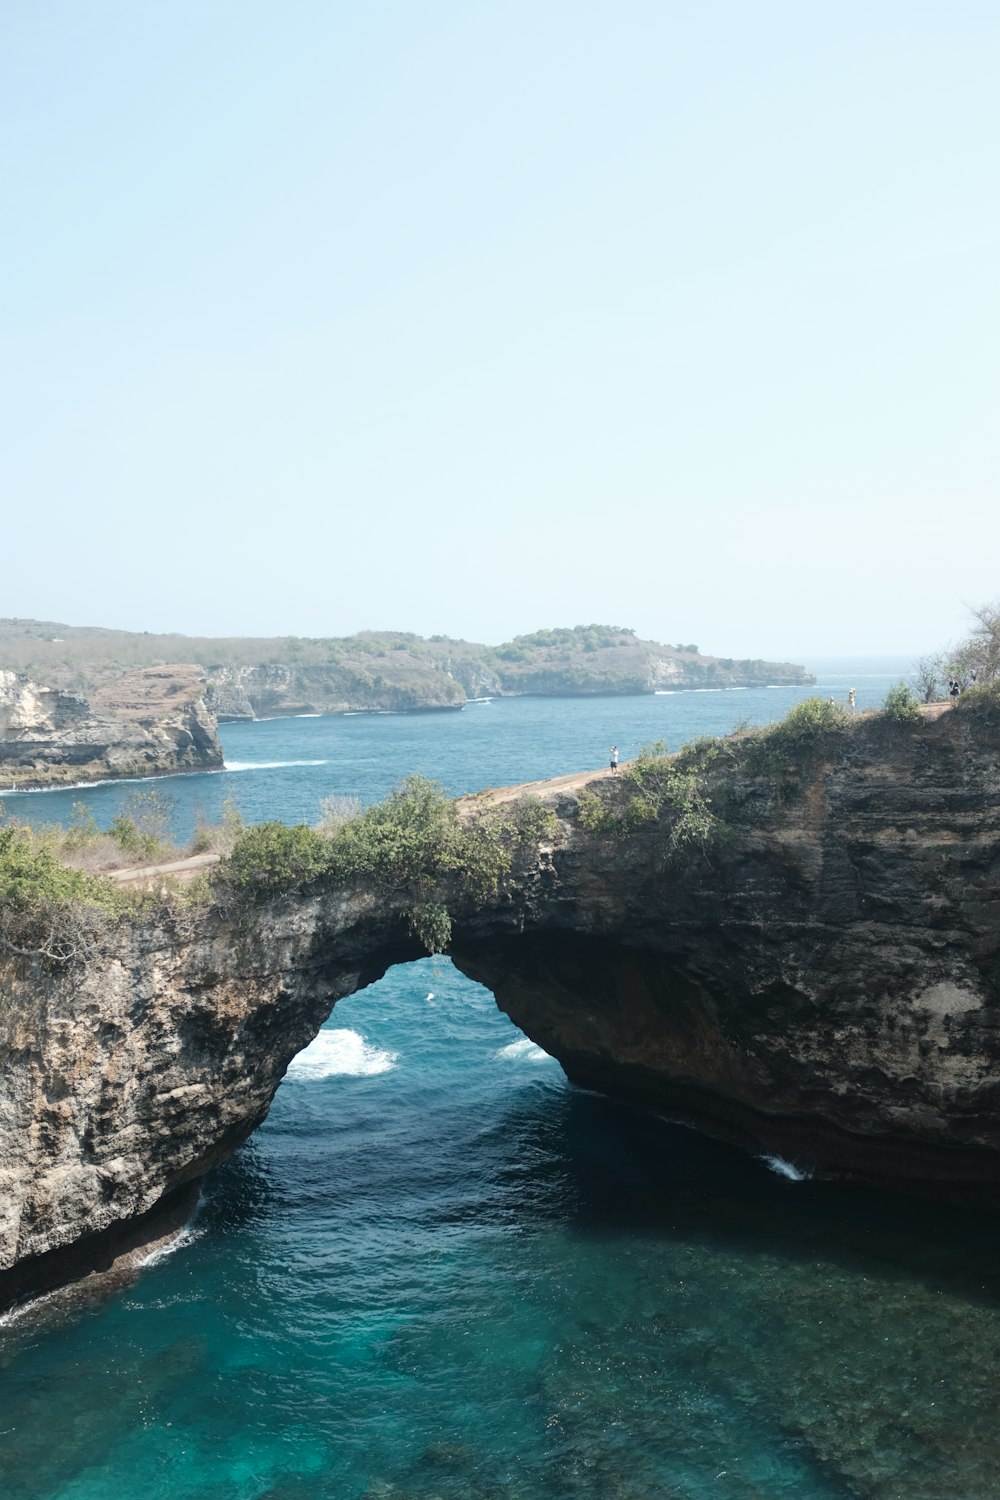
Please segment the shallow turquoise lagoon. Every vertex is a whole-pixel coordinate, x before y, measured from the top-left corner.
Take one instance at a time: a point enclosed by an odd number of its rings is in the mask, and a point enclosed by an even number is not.
[[[35,1305],[0,1327],[0,1494],[4,1500],[405,1500],[660,1500],[784,1500],[942,1500],[1000,1496],[995,1414],[999,1395],[1000,1291],[994,1219],[791,1177],[676,1126],[579,1090],[445,959],[395,968],[379,984],[339,1005],[318,1038],[293,1064],[264,1127],[209,1183],[200,1211],[180,1245],[100,1302],[68,1294]],[[225,729],[227,757],[251,769],[177,781],[179,823],[220,786],[236,787],[248,815],[313,818],[325,794],[376,795],[411,768],[437,775],[456,791],[601,763],[613,738],[628,755],[650,738],[680,739],[751,716],[742,702],[766,694],[481,705],[447,717],[284,721]],[[5,800],[54,820],[69,798],[46,794]],[[823,692],[866,683],[855,666],[820,683]],[[103,819],[121,787],[88,791]],[[867,681],[877,697],[900,674],[892,666]]]

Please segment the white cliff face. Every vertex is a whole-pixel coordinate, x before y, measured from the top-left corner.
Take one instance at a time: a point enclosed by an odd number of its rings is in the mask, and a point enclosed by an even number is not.
[[[214,718],[203,703],[204,674],[200,668],[185,665],[136,670],[97,691],[89,701],[70,693],[44,687],[19,674],[0,669],[0,779],[6,786],[35,787],[121,776],[161,774],[222,766],[222,754]]]
[[[86,717],[89,711],[86,702],[70,694],[42,688],[25,677],[10,671],[0,670],[0,740],[30,740],[33,736],[55,733],[73,723]]]

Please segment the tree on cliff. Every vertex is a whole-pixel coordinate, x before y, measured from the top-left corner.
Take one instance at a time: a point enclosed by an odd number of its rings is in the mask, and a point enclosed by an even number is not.
[[[1000,684],[1000,601],[970,609],[973,624],[969,635],[961,642],[937,655],[922,657],[915,665],[918,689],[927,703],[944,697],[944,681],[949,678],[957,679],[963,689],[972,685],[989,686]]]
[[[970,610],[974,624],[969,637],[949,654],[948,659],[955,670],[954,674],[965,684],[975,675],[976,682],[983,685],[989,685],[1000,679],[1000,601]]]

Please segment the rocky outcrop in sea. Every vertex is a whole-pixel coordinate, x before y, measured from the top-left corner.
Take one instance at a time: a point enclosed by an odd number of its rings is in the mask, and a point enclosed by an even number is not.
[[[180,665],[141,669],[122,675],[86,697],[35,683],[28,676],[0,669],[0,781],[5,787],[34,788],[126,777],[142,777],[219,768],[224,763],[215,718],[204,702],[205,676],[198,666]]]

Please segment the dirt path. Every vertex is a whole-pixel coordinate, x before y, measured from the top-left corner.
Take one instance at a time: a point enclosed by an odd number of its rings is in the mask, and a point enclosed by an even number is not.
[[[184,882],[194,878],[198,873],[219,863],[220,856],[216,853],[202,853],[162,864],[136,868],[136,867],[107,871],[107,875],[122,885],[131,885],[150,882],[159,877],[170,876],[177,878]]]
[[[550,792],[565,790],[569,791],[576,790],[590,783],[610,777],[610,768],[600,770],[582,771],[532,782],[497,788],[486,788],[482,792],[459,799],[460,807],[470,806],[482,797],[493,803],[502,803],[514,800],[524,795],[543,795]]]
[[[469,812],[482,799],[498,804],[512,801],[523,795],[532,794],[538,795],[561,790],[575,790],[589,783],[610,776],[610,770],[576,772],[557,777],[511,786],[485,789],[481,792],[458,799],[460,810]],[[108,877],[125,886],[148,884],[159,878],[169,876],[186,883],[201,872],[217,865],[221,857],[216,853],[203,853],[168,862],[140,867],[131,867],[105,871]]]

